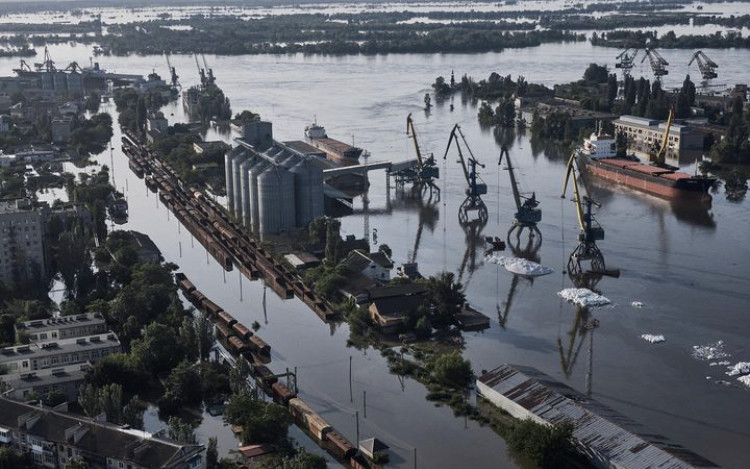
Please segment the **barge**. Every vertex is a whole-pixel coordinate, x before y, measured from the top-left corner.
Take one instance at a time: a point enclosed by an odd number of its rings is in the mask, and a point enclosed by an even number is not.
[[[629,187],[655,195],[669,198],[704,197],[715,182],[716,178],[689,174],[681,172],[677,168],[666,165],[645,164],[633,156],[617,157],[616,140],[609,136],[592,134],[576,152],[578,163],[582,169],[600,177],[611,180]]]
[[[305,139],[312,145],[326,154],[326,158],[336,163],[347,166],[350,165],[355,165],[359,163],[359,158],[363,151],[363,149],[349,145],[343,142],[328,137],[324,127],[314,123],[305,128]]]

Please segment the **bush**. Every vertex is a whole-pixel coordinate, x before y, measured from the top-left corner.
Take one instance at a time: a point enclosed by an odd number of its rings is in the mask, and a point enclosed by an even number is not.
[[[463,359],[458,351],[452,351],[437,358],[434,363],[433,372],[434,378],[440,382],[447,385],[459,387],[465,387],[469,385],[473,378],[473,374],[470,362]]]
[[[573,452],[571,440],[573,426],[569,422],[553,426],[549,426],[537,423],[528,418],[515,424],[506,436],[506,441],[511,449],[522,452],[531,458],[534,463],[545,469],[556,469],[562,466],[567,455]]]

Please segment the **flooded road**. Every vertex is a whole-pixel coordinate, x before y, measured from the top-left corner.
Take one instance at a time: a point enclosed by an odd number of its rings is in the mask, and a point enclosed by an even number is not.
[[[419,54],[344,57],[306,56],[206,57],[236,112],[247,108],[273,122],[277,140],[301,139],[304,127],[316,117],[331,136],[370,150],[372,161],[413,159],[413,148],[405,133],[405,116],[412,112],[424,152],[434,152],[441,167],[442,201],[425,209],[387,196],[383,172],[371,174],[369,227],[377,230],[378,243],[391,246],[397,265],[414,256],[426,276],[448,269],[461,277],[472,305],[492,318],[490,330],[466,334],[466,355],[477,374],[506,362],[533,366],[583,391],[590,339],[575,328],[577,309],[559,299],[556,292],[573,284],[563,272],[578,232],[572,202],[560,198],[566,154],[547,153],[531,145],[528,133],[513,131],[497,135],[478,126],[475,105],[455,99],[452,113],[447,103],[437,104],[428,116],[422,109],[422,98],[437,75],[468,74],[480,80],[494,71],[549,85],[578,79],[590,61],[613,66],[616,51],[578,43],[473,55]],[[589,318],[595,318],[592,391],[595,398],[727,468],[748,468],[750,390],[724,374],[727,368],[692,358],[692,347],[723,340],[731,362],[750,361],[750,268],[750,248],[745,241],[750,230],[750,204],[727,202],[720,188],[710,206],[677,204],[593,180],[585,181],[592,197],[603,204],[597,215],[607,235],[600,243],[608,267],[621,269],[621,278],[604,278],[596,286],[614,305],[594,310]],[[301,396],[352,441],[355,437],[355,411],[360,411],[360,438],[379,437],[394,449],[393,467],[412,467],[415,447],[419,467],[529,468],[508,453],[502,440],[487,428],[455,418],[449,408],[434,408],[421,384],[389,374],[385,360],[376,351],[347,348],[348,326],[327,326],[298,300],[281,300],[259,282],[249,282],[234,271],[226,274],[129,169],[117,143],[113,161],[115,183],[128,197],[131,217],[121,228],[148,232],[170,262],[175,262],[205,294],[246,324],[260,322],[259,335],[273,346],[271,369],[298,368]],[[498,169],[499,141],[507,142],[524,191],[534,191],[541,202],[543,243],[535,256],[556,273],[534,280],[516,279],[502,267],[484,260],[482,244],[471,241],[482,236],[506,236],[514,212],[507,172]],[[456,218],[466,185],[454,153],[441,160],[453,124],[459,123],[476,157],[487,166],[479,173],[488,186],[489,222],[481,233],[464,233]],[[720,82],[746,83],[750,50],[708,50],[708,55],[720,65]],[[101,67],[129,73],[166,73],[166,62],[162,56],[100,57]],[[673,66],[665,86],[676,86],[683,81],[691,51],[662,51]],[[57,46],[49,48],[55,61],[89,63],[90,48]],[[192,56],[170,57],[185,87],[199,81]],[[362,237],[364,221],[361,214],[342,219],[342,231]],[[180,102],[163,109],[170,122],[184,119]],[[664,334],[667,342],[652,345],[638,337],[643,333]],[[18,61],[0,58],[1,69],[8,75]],[[349,356],[353,361],[352,400],[348,380]],[[362,391],[367,391],[367,420],[362,417]],[[645,304],[641,309],[631,306],[633,300]],[[110,165],[109,153],[100,162]]]

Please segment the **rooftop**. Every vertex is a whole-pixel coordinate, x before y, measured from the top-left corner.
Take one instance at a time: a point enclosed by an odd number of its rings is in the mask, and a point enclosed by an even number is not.
[[[80,437],[74,445],[83,451],[131,462],[144,467],[173,467],[172,464],[190,454],[197,457],[204,449],[199,445],[185,445],[164,439],[152,437],[145,433],[133,432],[119,426],[95,421],[82,416],[21,403],[5,398],[0,398],[0,426],[8,428],[18,428],[20,423],[27,422],[31,424],[25,429],[29,434],[51,442],[66,444],[72,444],[74,433]]]
[[[76,381],[84,379],[90,367],[90,363],[86,362],[67,366],[37,370],[31,372],[19,373],[14,373],[0,376],[0,379],[6,383],[12,388],[17,389],[21,389],[33,386],[41,386],[55,384],[63,382]]]
[[[490,398],[500,396],[548,423],[570,422],[573,426],[573,437],[581,444],[605,457],[615,467],[626,469],[646,469],[650,468],[673,469],[717,468],[717,465],[660,435],[655,434],[627,417],[533,368],[506,364],[482,375],[476,382],[481,393]]]
[[[86,313],[81,315],[59,317],[39,320],[25,321],[22,325],[18,326],[18,330],[27,330],[34,333],[44,332],[54,330],[77,327],[81,325],[96,324],[104,324],[105,321],[101,313]]]
[[[68,353],[72,353],[94,349],[98,349],[114,347],[119,347],[120,342],[116,335],[112,332],[83,337],[64,339],[45,343],[16,346],[0,349],[0,363],[13,362],[24,357],[32,357],[36,359]]]

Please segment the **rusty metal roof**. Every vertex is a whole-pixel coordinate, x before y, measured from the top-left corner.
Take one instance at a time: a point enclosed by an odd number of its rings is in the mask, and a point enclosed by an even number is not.
[[[478,382],[490,388],[494,396],[489,396],[487,391],[482,391],[487,398],[502,397],[512,401],[550,424],[569,422],[573,425],[573,438],[586,448],[594,451],[619,467],[631,469],[672,469],[719,468],[716,464],[660,435],[655,434],[642,425],[606,406],[584,395],[534,368],[514,365],[503,365],[479,377]]]

